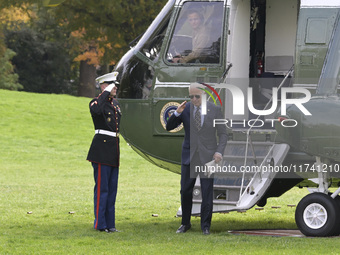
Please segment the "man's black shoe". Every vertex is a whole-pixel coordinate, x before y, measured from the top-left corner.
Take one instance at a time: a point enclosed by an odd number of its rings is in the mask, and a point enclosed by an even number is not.
[[[109,231],[106,227],[105,229],[97,229],[98,231],[103,232],[109,233]]]
[[[177,233],[184,233],[191,228],[191,224],[187,225],[181,225],[176,232]]]
[[[109,231],[107,232],[111,232],[109,233],[114,232],[121,232],[119,231],[115,228],[111,228],[107,230]]]
[[[210,235],[210,230],[208,229],[204,229],[203,231],[203,235]]]

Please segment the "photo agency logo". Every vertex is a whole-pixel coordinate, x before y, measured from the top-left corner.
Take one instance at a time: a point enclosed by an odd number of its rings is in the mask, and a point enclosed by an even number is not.
[[[215,88],[205,83],[200,83],[210,89],[217,97],[222,107],[221,96],[217,93],[216,89],[226,89],[219,91],[224,91],[226,90],[230,92],[232,99],[232,104],[227,104],[228,107],[232,107],[232,112],[233,116],[241,116],[246,114],[245,107],[247,106],[249,112],[255,115],[267,117],[277,112],[282,116],[287,116],[287,107],[290,105],[295,105],[304,115],[308,116],[313,115],[302,105],[311,99],[311,94],[309,90],[302,88],[284,87],[280,89],[280,100],[279,97],[279,88],[275,87],[272,88],[272,92],[271,105],[269,109],[265,109],[259,110],[254,107],[253,96],[253,88],[249,87],[247,90],[247,96],[245,96],[243,91],[237,86],[230,84],[220,84],[215,86]],[[298,123],[296,119],[280,118],[275,119],[271,118],[264,118],[264,120],[258,118],[256,119],[245,119],[241,120],[239,119],[235,120],[231,119],[214,119],[214,127],[219,124],[224,124],[230,127],[230,128],[243,126],[244,127],[262,127],[265,123],[269,123],[273,128],[275,122],[280,122],[283,127],[295,127]],[[207,94],[214,100],[215,106],[217,103],[212,94],[208,89],[200,88],[207,93],[202,95],[202,114],[207,114]],[[290,99],[291,94],[299,95]],[[280,112],[278,112],[278,107],[280,107]]]
[[[212,94],[208,89],[200,88],[199,86],[199,90],[200,89],[206,93],[204,93],[202,94],[201,109],[202,116],[207,114],[207,93],[213,100],[215,105],[217,105],[217,101],[216,100]],[[222,101],[219,95],[215,89],[211,86],[207,84],[203,83],[199,83],[202,85],[203,85],[211,90],[217,97],[222,107]]]

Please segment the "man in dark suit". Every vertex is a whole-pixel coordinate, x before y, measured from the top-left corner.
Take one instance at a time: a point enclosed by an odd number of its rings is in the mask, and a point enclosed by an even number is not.
[[[117,89],[114,83],[116,79],[114,73],[111,73],[97,78],[102,92],[99,96],[91,101],[89,106],[95,130],[95,135],[88,153],[87,160],[91,161],[94,171],[95,186],[94,189],[94,211],[95,217],[94,224],[94,228],[100,231],[104,231],[108,233],[117,231],[115,227],[115,204],[117,191],[119,168],[119,126],[121,115],[121,111],[118,102],[114,97],[116,95]]]
[[[191,100],[188,104],[185,100],[177,109],[167,122],[166,129],[169,131],[175,128],[183,122],[185,132],[184,141],[182,147],[181,170],[181,195],[182,223],[176,233],[184,233],[191,228],[190,218],[191,218],[193,190],[197,175],[200,175],[201,190],[202,194],[201,215],[201,228],[204,234],[210,234],[210,229],[213,205],[213,178],[207,178],[201,173],[195,172],[195,166],[202,166],[213,159],[217,162],[221,161],[227,141],[227,133],[225,125],[219,125],[213,126],[214,119],[224,119],[220,107],[216,106],[210,102],[207,103],[206,115],[202,115],[201,109],[203,90],[204,86],[199,84],[192,84],[189,89],[189,96]]]

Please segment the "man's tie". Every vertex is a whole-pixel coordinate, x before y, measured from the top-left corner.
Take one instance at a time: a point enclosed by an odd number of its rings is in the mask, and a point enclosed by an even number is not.
[[[201,116],[200,107],[197,107],[194,118],[195,122],[195,125],[198,131],[199,130],[201,129]]]

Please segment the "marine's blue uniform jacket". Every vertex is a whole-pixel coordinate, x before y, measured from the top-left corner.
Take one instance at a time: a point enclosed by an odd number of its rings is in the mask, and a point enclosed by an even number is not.
[[[112,132],[119,133],[119,125],[121,117],[121,112],[119,104],[117,100],[109,97],[110,93],[111,92],[105,91],[96,98],[91,101],[89,106],[93,121],[95,130],[104,130]],[[93,138],[91,146],[88,153],[87,160],[95,163],[99,163],[111,166],[118,167],[119,165],[119,137],[115,137],[102,134],[96,134]]]

